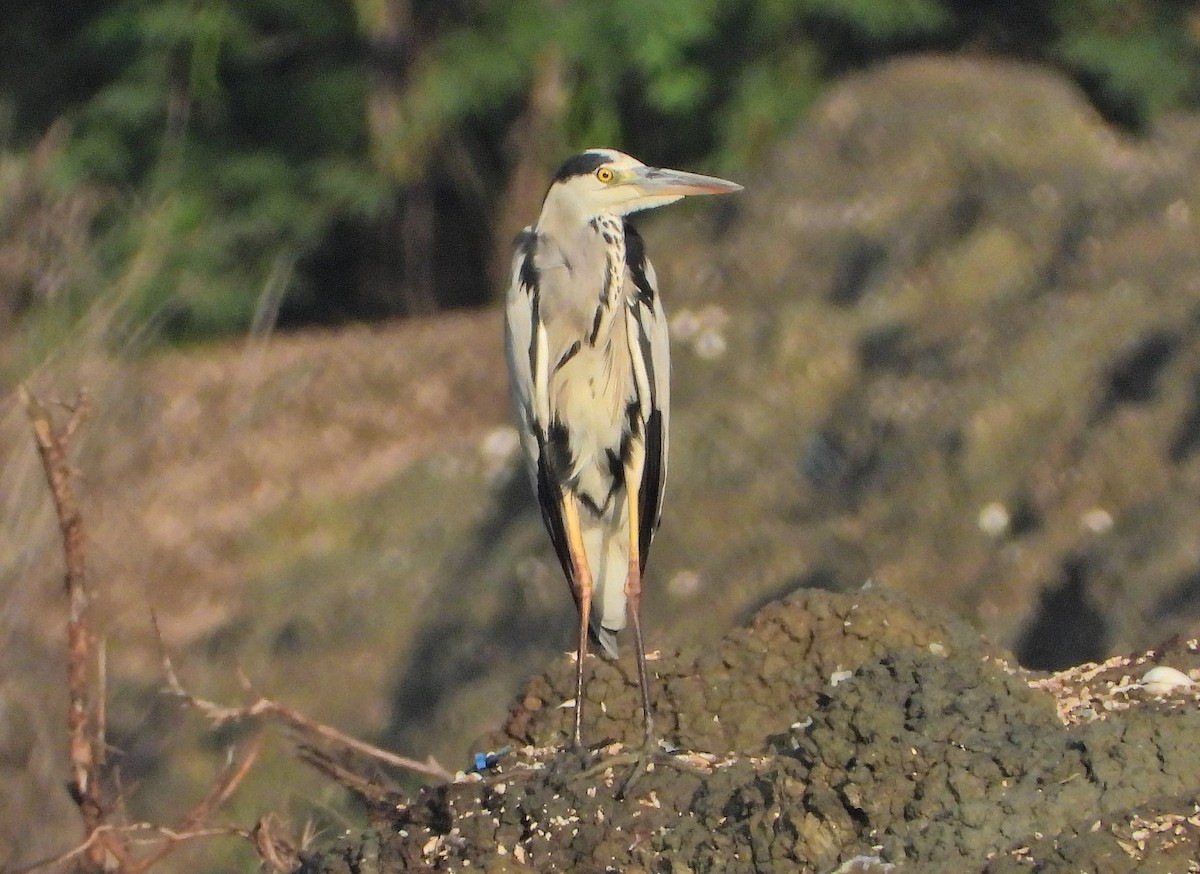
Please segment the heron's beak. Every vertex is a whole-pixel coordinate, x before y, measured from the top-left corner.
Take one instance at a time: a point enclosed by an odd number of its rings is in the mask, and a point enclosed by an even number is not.
[[[637,188],[643,196],[650,198],[676,198],[695,195],[714,195],[735,193],[743,189],[742,185],[719,178],[678,170],[648,167],[639,167],[631,172],[628,182]]]

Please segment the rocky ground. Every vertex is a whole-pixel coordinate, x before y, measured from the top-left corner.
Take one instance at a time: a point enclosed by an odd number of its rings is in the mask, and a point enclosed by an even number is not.
[[[1049,675],[1024,672],[958,619],[889,593],[870,590],[847,596],[811,590],[763,609],[751,623],[704,652],[686,652],[652,661],[657,726],[676,754],[657,756],[647,768],[629,761],[640,727],[630,665],[591,660],[586,732],[602,748],[582,755],[563,751],[570,723],[571,666],[565,662],[531,683],[493,747],[513,746],[493,768],[377,806],[375,830],[345,839],[301,864],[303,874],[386,874],[411,871],[564,872],[981,872],[1182,872],[1200,869],[1200,758],[1194,751],[1200,720],[1200,678],[1200,641],[1181,639],[1153,652]]]

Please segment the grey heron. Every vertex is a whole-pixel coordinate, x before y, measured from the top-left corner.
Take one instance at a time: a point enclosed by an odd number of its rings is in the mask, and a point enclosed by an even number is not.
[[[653,743],[654,733],[644,645],[640,622],[641,579],[652,538],[660,520],[668,451],[669,397],[668,330],[653,268],[647,259],[642,238],[626,218],[631,213],[676,202],[685,196],[735,193],[743,187],[727,180],[648,165],[612,149],[591,149],[569,158],[556,173],[536,222],[519,234],[506,303],[506,346],[511,392],[525,457],[544,521],[579,611],[573,744],[581,746],[585,660],[590,632],[610,657],[617,656],[616,633],[631,622],[647,747]]]

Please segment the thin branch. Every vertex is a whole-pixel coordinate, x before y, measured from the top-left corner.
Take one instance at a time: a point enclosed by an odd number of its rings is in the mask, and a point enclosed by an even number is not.
[[[261,841],[257,829],[247,830],[229,826],[202,826],[204,822],[225,803],[244,779],[257,759],[262,747],[263,735],[259,732],[249,743],[240,757],[231,757],[226,767],[214,780],[204,798],[173,828],[147,822],[139,822],[122,825],[101,824],[79,845],[58,856],[42,860],[11,873],[28,874],[60,865],[97,850],[111,852],[119,863],[116,870],[124,874],[143,874],[185,842],[212,837],[241,837],[261,849]],[[128,848],[131,844],[157,844],[149,854],[135,861],[129,854]],[[147,838],[137,838],[138,833],[150,833]],[[264,855],[264,861],[272,861]]]
[[[299,863],[299,851],[287,838],[277,835],[278,821],[274,814],[261,817],[250,832],[249,836],[263,862],[272,872],[285,872],[294,870]],[[303,836],[301,842],[301,850],[305,841]],[[305,833],[306,837],[309,831],[306,825]]]
[[[106,722],[107,716],[107,642],[103,638],[98,641],[96,651],[96,688],[97,692],[95,706],[95,751],[97,768],[102,768],[105,764],[108,755]]]
[[[79,845],[57,856],[44,859],[22,868],[14,870],[9,874],[28,874],[61,865],[85,854],[95,846],[124,845],[125,840],[166,840],[172,848],[181,843],[199,839],[217,837],[238,837],[254,842],[251,831],[234,827],[210,827],[181,831],[147,822],[118,825],[102,824]],[[141,839],[134,837],[141,832],[152,832],[152,837]],[[124,863],[117,870],[123,872],[136,869],[125,867]]]
[[[37,871],[58,866],[78,857],[89,851],[92,846],[100,840],[102,830],[109,827],[103,826],[88,835],[86,839],[79,845],[57,856],[45,858],[18,869],[13,870],[10,874],[32,874]]]
[[[260,732],[253,737],[240,757],[235,758],[231,753],[226,766],[212,781],[205,795],[174,828],[154,827],[165,841],[152,852],[129,866],[125,874],[141,874],[172,852],[181,840],[188,840],[206,830],[199,828],[227,801],[249,772],[261,752],[264,735]],[[249,833],[239,830],[238,834],[249,837]],[[229,830],[217,831],[222,834],[227,834]]]
[[[385,806],[398,795],[395,791],[378,785],[370,779],[340,764],[326,751],[318,747],[301,744],[298,750],[299,757],[306,763],[363,800],[379,807]]]
[[[202,714],[217,727],[229,722],[260,718],[274,718],[310,740],[331,743],[394,767],[446,782],[454,776],[431,757],[423,762],[396,754],[355,738],[327,725],[315,721],[292,708],[262,696],[243,706],[229,707],[192,695],[182,685],[164,648],[161,656],[168,692]]]
[[[239,760],[231,756],[224,771],[215,778],[204,798],[191,810],[178,827],[181,830],[190,830],[206,820],[225,804],[245,778],[260,755],[265,735],[259,731],[248,744]]]
[[[83,520],[73,485],[73,471],[69,458],[69,441],[87,414],[89,407],[88,398],[80,392],[65,424],[56,426],[43,404],[24,384],[18,387],[18,397],[29,419],[59,522],[65,565],[64,584],[69,604],[67,631],[69,709],[68,718],[70,775],[69,790],[81,813],[89,840],[85,845],[88,867],[97,870],[104,869],[106,850],[121,858],[121,854],[113,841],[90,840],[105,823],[106,815],[97,765],[103,754],[97,750],[97,738],[104,736],[103,711],[93,704],[95,691],[90,668],[92,653]]]
[[[233,837],[250,838],[247,830],[231,826],[215,826],[195,829],[188,831],[178,831],[169,827],[150,823],[136,823],[130,825],[114,827],[113,831],[136,833],[138,831],[148,831],[154,833],[154,837],[145,840],[165,839],[173,844],[199,839],[215,837]]]

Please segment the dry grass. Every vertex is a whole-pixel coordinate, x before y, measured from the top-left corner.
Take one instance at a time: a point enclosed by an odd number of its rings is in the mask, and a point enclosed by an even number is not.
[[[100,191],[84,187],[63,191],[56,190],[48,179],[51,165],[61,151],[66,127],[60,125],[51,128],[30,154],[0,153],[0,334],[21,309],[34,303],[61,304],[72,292],[93,279],[96,271],[91,226],[107,199]]]

